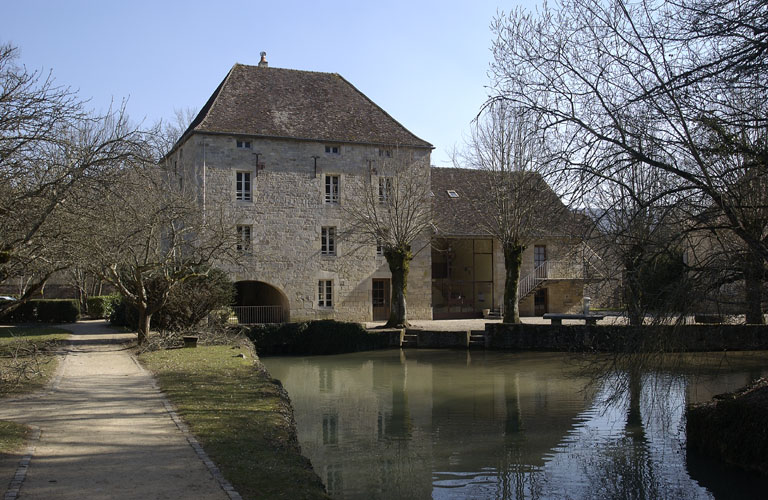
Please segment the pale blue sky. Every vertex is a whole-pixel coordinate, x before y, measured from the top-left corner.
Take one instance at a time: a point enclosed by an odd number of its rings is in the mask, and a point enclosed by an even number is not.
[[[349,1],[206,1],[74,1],[4,1],[0,21],[0,43],[9,42],[21,48],[21,62],[31,69],[52,70],[57,83],[77,88],[96,110],[105,110],[113,98],[117,102],[128,97],[128,111],[134,120],[148,123],[173,117],[174,108],[201,108],[234,63],[258,64],[260,51],[266,51],[270,66],[339,73],[414,133],[435,146],[431,163],[448,166],[453,145],[459,144],[485,98],[492,36],[489,27],[498,10],[510,11],[522,0],[422,1],[393,0],[381,2]]]

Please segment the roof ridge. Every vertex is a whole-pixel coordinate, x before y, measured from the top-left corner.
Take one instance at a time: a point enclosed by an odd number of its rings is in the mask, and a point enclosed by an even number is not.
[[[433,145],[417,136],[408,129],[372,100],[355,86],[338,73],[337,76],[354,90],[365,99],[378,109],[385,115],[400,127],[412,137],[417,140],[426,143],[431,149],[435,149]]]

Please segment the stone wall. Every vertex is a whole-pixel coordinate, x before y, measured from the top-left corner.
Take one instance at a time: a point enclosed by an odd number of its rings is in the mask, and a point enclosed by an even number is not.
[[[351,233],[349,217],[339,205],[325,203],[325,175],[340,176],[340,204],[351,203],[368,176],[381,164],[384,151],[375,146],[215,135],[194,134],[170,159],[182,185],[197,192],[205,201],[208,217],[221,216],[225,224],[249,226],[252,234],[251,250],[244,254],[240,266],[223,266],[235,281],[261,281],[275,287],[288,299],[290,321],[325,319],[368,321],[372,319],[372,279],[391,277],[385,258],[376,254],[375,242],[361,242]],[[424,240],[414,245],[415,257],[411,265],[407,299],[409,317],[413,319],[431,319],[431,257],[426,234]],[[250,172],[252,187],[252,201],[236,200],[235,172]],[[321,227],[332,226],[337,230],[336,256],[321,255]],[[333,308],[318,306],[318,280],[333,280]],[[414,154],[420,166],[428,169],[430,151],[426,149],[400,150],[400,154]],[[236,147],[237,138],[250,141],[251,149]],[[338,147],[338,153],[326,153],[326,145]]]
[[[759,325],[693,325],[671,326],[621,326],[599,325],[543,325],[486,323],[486,347],[491,349],[580,352],[586,351],[609,352],[652,352],[656,351],[675,352],[717,351],[732,350],[768,350],[768,327]]]

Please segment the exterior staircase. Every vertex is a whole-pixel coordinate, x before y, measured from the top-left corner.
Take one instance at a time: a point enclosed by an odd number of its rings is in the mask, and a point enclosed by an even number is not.
[[[529,296],[544,285],[547,281],[566,280],[589,280],[596,271],[590,262],[585,261],[583,262],[575,262],[572,260],[547,260],[534,269],[531,273],[519,280],[517,297],[519,302]]]

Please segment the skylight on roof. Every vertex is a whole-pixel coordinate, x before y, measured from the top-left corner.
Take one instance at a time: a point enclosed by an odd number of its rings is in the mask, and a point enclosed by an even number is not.
[[[459,194],[454,190],[447,190],[447,193],[450,198],[458,198],[459,196]]]

